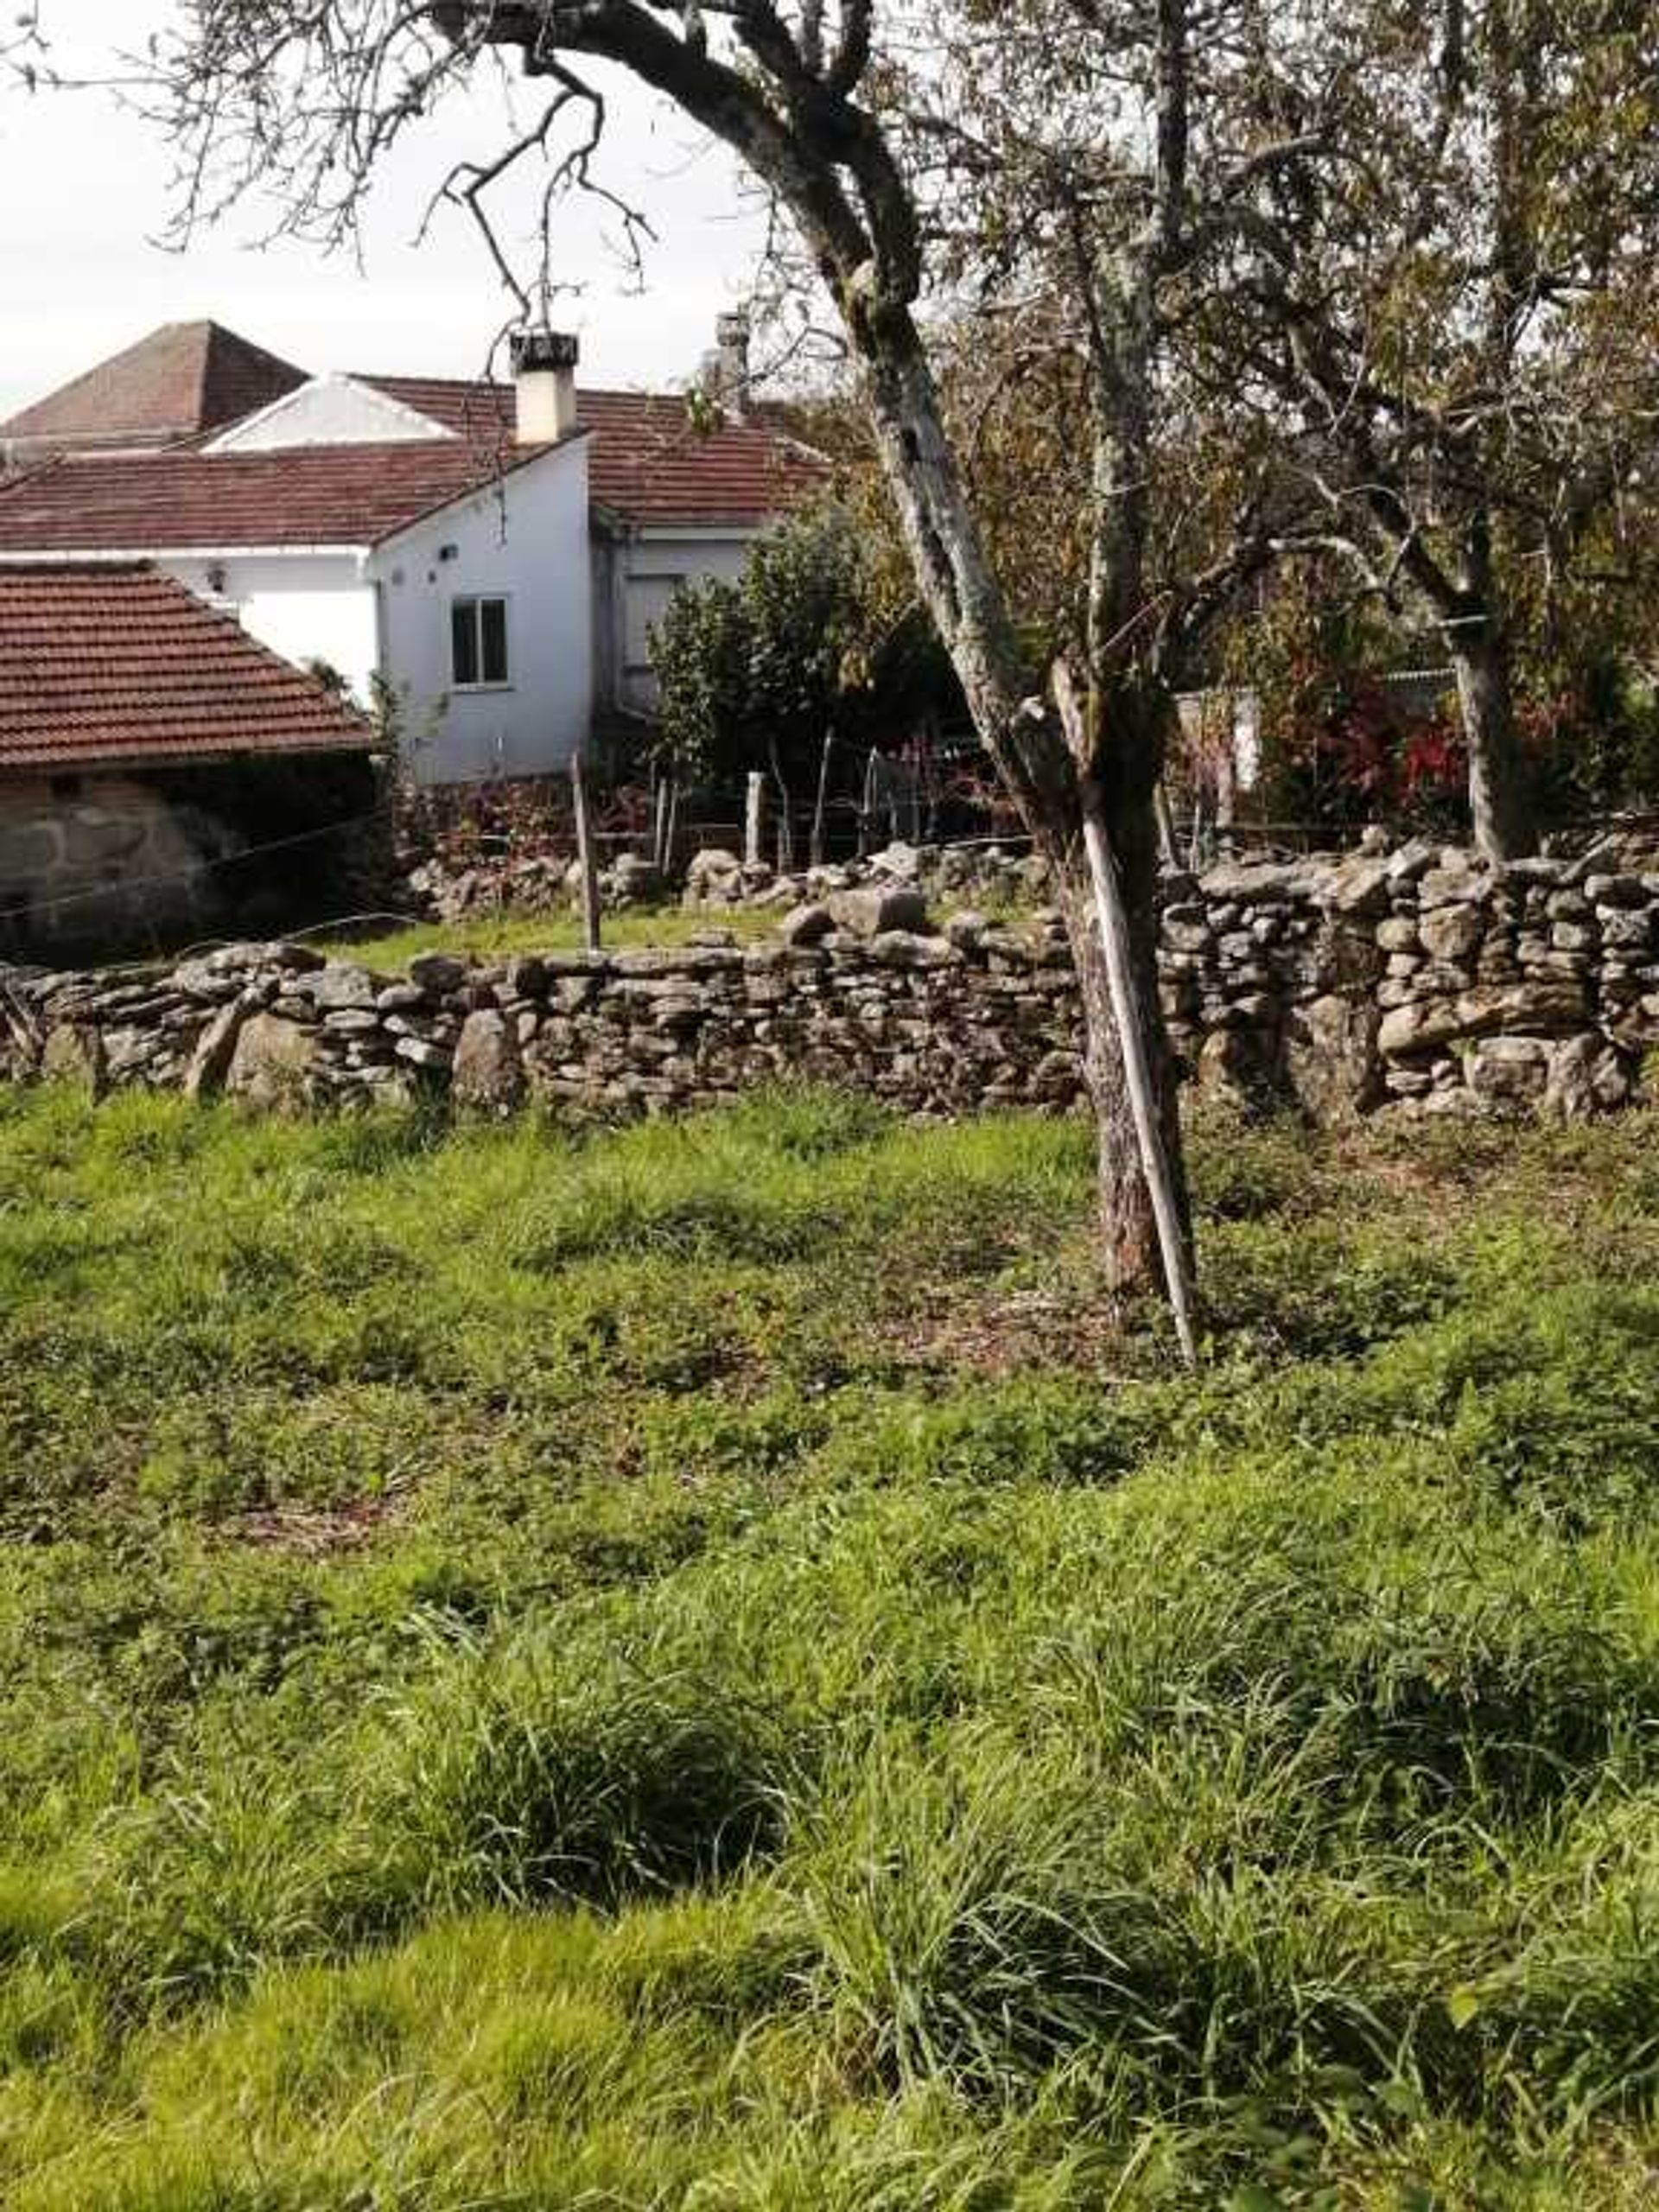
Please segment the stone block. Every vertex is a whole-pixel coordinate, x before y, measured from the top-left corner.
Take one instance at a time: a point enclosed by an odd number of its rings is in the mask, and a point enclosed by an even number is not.
[[[1431,958],[1459,965],[1471,959],[1485,934],[1485,918],[1478,909],[1465,904],[1453,904],[1424,912],[1418,926],[1422,947]]]
[[[315,1006],[325,1011],[374,1008],[378,985],[368,970],[354,964],[332,963],[310,976],[305,993]]]
[[[418,1038],[406,1036],[399,1038],[396,1048],[397,1056],[419,1070],[431,1073],[448,1070],[452,1064],[452,1055],[440,1046]]]
[[[890,931],[925,932],[928,925],[927,906],[923,893],[915,887],[896,885],[870,887],[833,894],[827,903],[836,925],[856,938],[869,940]]]
[[[109,1070],[102,1033],[94,1023],[65,1020],[49,1030],[41,1053],[39,1073],[43,1079],[76,1086],[95,1101],[105,1093]]]
[[[836,918],[830,907],[821,903],[807,902],[792,907],[779,925],[779,935],[789,945],[809,945],[819,943],[835,930]]]
[[[1482,1040],[1474,1048],[1465,1066],[1469,1084],[1478,1096],[1497,1101],[1537,1103],[1544,1094],[1552,1058],[1549,1044],[1537,1038],[1498,1036]]]
[[[232,1096],[242,1096],[257,1107],[291,1110],[305,1102],[318,1067],[320,1048],[316,1032],[270,1012],[253,1014],[239,1027],[224,1086]]]
[[[1650,895],[1642,877],[1633,874],[1618,873],[1592,874],[1585,884],[1585,892],[1592,904],[1599,908],[1625,909],[1642,907],[1648,904]]]
[[[488,1009],[473,1012],[462,1026],[455,1048],[453,1067],[453,1094],[458,1107],[498,1114],[508,1113],[521,1102],[526,1084],[516,1027],[500,1012]]]
[[[1295,1097],[1316,1121],[1335,1122],[1353,1119],[1376,1101],[1382,1074],[1378,1056],[1379,1014],[1370,996],[1353,998],[1331,995],[1294,1009],[1287,1021],[1284,1046],[1287,1075]]]
[[[410,959],[408,970],[410,981],[429,997],[442,997],[459,989],[468,981],[469,963],[460,957],[438,952],[428,952]]]

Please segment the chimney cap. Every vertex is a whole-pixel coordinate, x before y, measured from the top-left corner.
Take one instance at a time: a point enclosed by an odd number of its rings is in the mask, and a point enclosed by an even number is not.
[[[574,334],[556,332],[546,327],[513,333],[509,345],[514,375],[575,369],[580,357],[580,339]]]

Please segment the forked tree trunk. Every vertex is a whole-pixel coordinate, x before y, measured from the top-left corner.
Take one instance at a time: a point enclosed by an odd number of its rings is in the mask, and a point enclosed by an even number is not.
[[[1449,636],[1468,757],[1468,790],[1475,846],[1489,858],[1508,861],[1535,850],[1536,828],[1528,788],[1528,776],[1516,739],[1510,649],[1501,629],[1491,624],[1461,626]]]
[[[1020,656],[1001,593],[990,575],[940,421],[932,376],[906,316],[867,358],[872,417],[883,461],[924,588],[977,728],[1040,853],[1049,861],[1074,957],[1085,1030],[1085,1072],[1097,1128],[1099,1236],[1105,1273],[1115,1296],[1163,1285],[1156,1225],[1135,1130],[1084,836],[1082,796],[1077,766],[1056,714],[1033,697],[1036,686]],[[1127,700],[1110,747],[1114,770],[1101,796],[1127,912],[1136,997],[1184,1231],[1188,1222],[1173,1069],[1162,1026],[1157,975],[1158,827],[1154,798],[1163,752],[1143,700]]]

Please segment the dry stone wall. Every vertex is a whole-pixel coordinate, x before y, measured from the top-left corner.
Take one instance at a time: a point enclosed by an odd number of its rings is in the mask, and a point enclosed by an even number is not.
[[[960,914],[933,932],[912,888],[861,889],[790,914],[779,944],[741,947],[716,930],[685,950],[535,957],[481,965],[434,953],[393,977],[287,943],[239,944],[143,973],[0,973],[0,1073],[239,1095],[257,1104],[359,1103],[447,1090],[467,1107],[505,1112],[534,1097],[575,1113],[659,1110],[728,1100],[760,1083],[798,1077],[855,1085],[912,1113],[947,1114],[1003,1104],[1068,1109],[1083,1097],[1078,1010],[1065,937],[1052,913],[1014,929]],[[1659,1043],[1659,868],[1535,860],[1497,873],[1455,853],[1417,845],[1333,859],[1233,864],[1167,885],[1162,958],[1165,1005],[1178,1051],[1204,1089],[1294,1100],[1322,1122],[1359,1114],[1599,1113],[1630,1103]]]

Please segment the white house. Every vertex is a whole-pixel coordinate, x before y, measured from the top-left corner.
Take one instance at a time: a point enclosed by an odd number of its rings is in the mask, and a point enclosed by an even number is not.
[[[825,479],[824,463],[741,408],[742,376],[731,375],[732,410],[699,424],[682,397],[577,391],[575,340],[543,331],[517,342],[513,385],[343,375],[308,378],[231,421],[162,448],[118,446],[122,377],[105,374],[98,444],[67,432],[54,449],[50,401],[29,410],[25,465],[0,481],[0,563],[149,559],[290,661],[326,664],[364,704],[389,702],[409,769],[432,784],[544,772],[566,763],[599,718],[650,711],[648,630],[688,578],[736,574],[753,538]],[[741,321],[721,319],[728,354],[740,340]],[[140,346],[111,367],[143,359]]]

